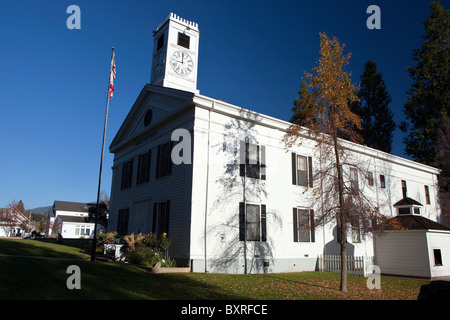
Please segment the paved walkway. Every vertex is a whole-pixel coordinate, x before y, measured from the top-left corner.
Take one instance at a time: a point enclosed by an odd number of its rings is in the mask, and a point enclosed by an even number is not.
[[[4,254],[0,254],[0,257],[6,257],[21,258],[25,258],[44,259],[62,260],[79,261],[91,261],[88,259],[75,258],[65,257],[54,257],[36,256],[32,256],[16,255]]]

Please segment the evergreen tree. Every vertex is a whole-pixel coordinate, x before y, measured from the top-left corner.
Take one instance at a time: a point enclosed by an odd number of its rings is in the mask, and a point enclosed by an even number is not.
[[[388,105],[392,100],[387,90],[381,73],[377,72],[377,66],[373,61],[369,60],[365,64],[363,73],[361,76],[361,83],[360,88],[357,94],[360,100],[352,103],[351,107],[353,112],[357,114],[361,117],[361,122],[362,128],[359,132],[363,138],[363,143],[370,147],[387,152],[391,152],[392,148],[393,132],[397,126],[393,120],[393,114]]]
[[[423,37],[423,44],[420,49],[414,50],[413,59],[417,62],[416,66],[408,68],[410,74],[414,82],[412,86],[407,93],[407,102],[404,106],[404,112],[407,121],[402,122],[400,128],[407,135],[404,139],[405,146],[405,152],[419,162],[436,166],[436,157],[439,140],[438,130],[442,127],[446,116],[450,114],[450,20],[450,11],[443,8],[439,2],[433,1],[430,6],[431,14],[424,24],[426,32]]]

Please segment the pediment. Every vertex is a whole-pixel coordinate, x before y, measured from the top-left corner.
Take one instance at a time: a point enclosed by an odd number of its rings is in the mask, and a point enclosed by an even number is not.
[[[144,133],[151,130],[156,127],[165,119],[188,103],[193,100],[194,94],[189,92],[146,84],[133,105],[117,133],[110,146],[110,152],[114,153],[119,148],[128,142],[131,141]]]

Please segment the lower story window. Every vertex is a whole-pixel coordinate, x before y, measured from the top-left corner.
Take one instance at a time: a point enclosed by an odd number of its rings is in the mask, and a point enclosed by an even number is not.
[[[433,249],[434,258],[435,266],[441,266],[443,265],[442,262],[441,249]]]
[[[259,205],[255,204],[246,204],[242,202],[239,205],[239,235],[240,241],[266,241],[266,206],[263,204]]]
[[[297,208],[293,208],[294,242],[315,242],[315,236],[314,215],[314,210]]]
[[[90,234],[90,226],[76,225],[75,231],[75,235],[78,236],[89,236]]]

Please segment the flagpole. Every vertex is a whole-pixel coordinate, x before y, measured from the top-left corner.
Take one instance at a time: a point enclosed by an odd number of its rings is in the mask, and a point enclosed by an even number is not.
[[[108,85],[105,116],[104,123],[103,137],[101,153],[100,167],[99,174],[98,189],[97,196],[96,211],[95,220],[94,235],[92,243],[91,256],[91,261],[95,261],[96,250],[97,240],[97,234],[98,218],[100,210],[99,207],[100,197],[101,183],[102,171],[104,151],[105,140],[107,123],[108,110],[109,106],[110,94],[111,74],[113,70],[113,63],[115,54],[114,53],[114,47],[112,47],[111,63]]]

